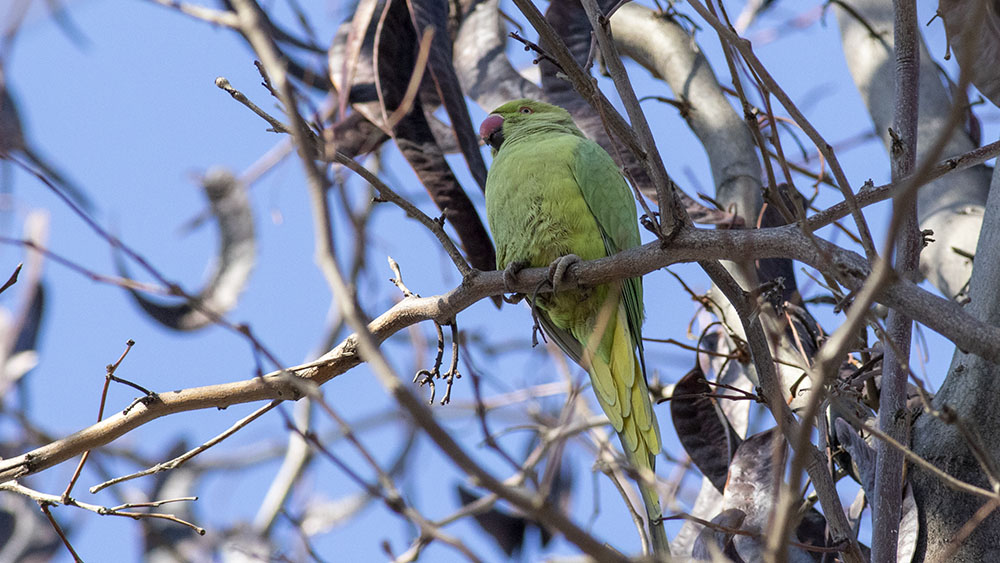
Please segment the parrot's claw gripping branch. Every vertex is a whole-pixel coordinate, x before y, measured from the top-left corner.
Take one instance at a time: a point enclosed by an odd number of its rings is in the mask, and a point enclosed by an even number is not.
[[[574,254],[570,254],[560,257],[553,261],[549,267],[549,272],[550,282],[554,292],[558,292],[568,290],[578,289],[578,286],[570,287],[566,287],[567,280],[565,279],[570,267],[583,261],[580,257]]]
[[[537,306],[539,293],[546,284],[552,284],[548,280],[544,280],[535,287],[530,300],[532,319],[533,323],[532,332],[532,348],[536,347],[539,343],[538,336],[541,335],[543,342],[547,342],[544,330],[542,328],[539,318]]]
[[[449,369],[441,374],[444,352],[444,337],[441,323],[434,321],[438,342],[437,353],[432,370],[423,369],[418,371],[412,381],[420,386],[429,385],[431,392],[428,404],[433,404],[435,396],[435,379],[443,379],[447,382],[444,396],[441,400],[441,404],[446,406],[450,401],[452,388],[454,380],[461,377],[458,368],[459,350],[457,321],[453,320],[448,324],[451,332],[452,351]]]
[[[509,296],[505,295],[503,297],[504,301],[511,304],[516,304],[524,299],[524,295],[519,293],[515,292],[510,288],[516,285],[518,273],[529,265],[528,261],[522,260],[510,262],[507,267],[503,270],[503,277],[505,293],[509,293]]]

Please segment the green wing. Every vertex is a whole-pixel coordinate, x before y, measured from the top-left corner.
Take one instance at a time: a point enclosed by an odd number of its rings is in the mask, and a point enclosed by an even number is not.
[[[599,145],[588,139],[581,139],[574,152],[572,171],[587,204],[597,222],[608,255],[641,245],[636,215],[634,196],[615,162]],[[644,375],[645,369],[641,331],[643,315],[642,283],[640,277],[626,279],[622,288],[622,296],[625,306],[630,333],[637,348]]]

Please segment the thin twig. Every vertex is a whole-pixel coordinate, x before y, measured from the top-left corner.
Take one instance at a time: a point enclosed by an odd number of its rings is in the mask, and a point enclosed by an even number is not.
[[[205,535],[207,530],[169,514],[157,513],[127,512],[113,509],[106,507],[82,502],[72,499],[64,504],[60,496],[43,493],[21,485],[15,482],[0,483],[0,491],[6,491],[22,495],[41,504],[52,505],[64,505],[79,508],[102,515],[128,517],[136,520],[147,519],[164,519],[175,522],[190,528],[200,535]]]
[[[136,342],[130,338],[126,343],[126,347],[116,362],[108,365],[106,369],[107,373],[101,395],[97,420],[99,423],[103,418],[109,387],[115,372]],[[83,454],[62,495],[63,504],[69,502],[71,492],[82,472],[84,466],[92,450],[87,450]]]
[[[50,503],[40,502],[39,507],[44,514],[64,545],[73,557],[75,562],[79,563],[83,563],[83,561],[75,551],[62,529],[56,521],[49,508]]]
[[[1000,140],[994,142],[953,157],[946,158],[933,166],[921,175],[925,182],[930,182],[944,176],[953,171],[958,171],[982,164],[988,160],[1000,155]],[[858,192],[856,201],[859,207],[865,207],[894,197],[901,192],[908,186],[915,184],[916,174],[911,174],[899,180],[868,189],[863,188]],[[849,207],[844,201],[813,215],[806,220],[806,225],[809,230],[816,230],[850,214]]]
[[[290,133],[286,125],[271,116],[265,111],[252,102],[248,97],[241,92],[235,89],[226,78],[220,76],[216,78],[215,82],[216,86],[230,94],[235,100],[244,105],[271,125],[270,131],[278,133]]]
[[[235,14],[229,11],[218,10],[178,0],[151,0],[152,2],[168,8],[172,8],[179,12],[205,22],[233,29],[238,28],[238,22]]]
[[[280,401],[273,401],[268,404],[259,408],[249,415],[239,420],[228,429],[197,447],[190,450],[179,456],[141,471],[112,479],[91,487],[89,491],[94,494],[107,487],[133,479],[158,473],[164,471],[175,469],[179,467],[202,452],[216,445],[278,405]]]
[[[381,199],[390,202],[399,207],[409,216],[419,222],[430,230],[438,240],[463,278],[474,275],[475,271],[468,263],[444,229],[442,223],[426,215],[410,202],[398,194],[380,179],[359,163],[340,152],[336,152],[332,155],[325,155],[327,159],[348,168],[360,176],[372,186],[378,192]]]
[[[49,259],[83,276],[92,281],[114,285],[124,288],[136,289],[147,292],[168,295],[172,293],[162,287],[133,281],[129,279],[113,276],[107,276],[86,268],[32,240],[6,237],[0,237],[0,244],[4,244],[28,248],[45,256]]]
[[[950,475],[927,460],[921,457],[907,446],[898,442],[875,427],[869,425],[856,416],[850,408],[843,408],[838,410],[839,414],[851,423],[855,428],[870,433],[878,439],[886,442],[903,453],[904,457],[911,462],[937,477],[946,486],[958,491],[970,494],[989,500],[1000,500],[1000,495],[992,491],[962,481]]]

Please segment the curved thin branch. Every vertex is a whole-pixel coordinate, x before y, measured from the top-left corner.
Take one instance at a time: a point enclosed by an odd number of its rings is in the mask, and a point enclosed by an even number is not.
[[[921,177],[927,182],[934,181],[952,172],[958,172],[984,163],[1000,154],[1000,141],[996,141],[956,156],[944,159],[929,170]],[[865,207],[894,197],[903,191],[906,187],[915,184],[915,178],[912,174],[896,181],[869,189],[862,188],[858,193],[856,200],[859,207]],[[808,218],[806,224],[810,231],[816,230],[848,215],[851,211],[845,202],[840,202]]]

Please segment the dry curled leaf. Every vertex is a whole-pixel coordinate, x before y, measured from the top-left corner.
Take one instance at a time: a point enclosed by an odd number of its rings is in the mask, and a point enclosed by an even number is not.
[[[213,317],[206,310],[216,315],[223,315],[236,305],[240,292],[244,289],[256,259],[256,245],[253,219],[246,188],[227,170],[216,168],[208,171],[203,180],[203,186],[219,229],[220,241],[218,257],[209,280],[203,289],[189,302],[172,305],[166,305],[152,300],[133,289],[128,290],[143,310],[155,320],[167,327],[176,330],[187,331],[202,328],[213,322]],[[124,277],[129,277],[120,254],[115,254],[118,272]]]
[[[967,71],[971,73],[971,81],[981,93],[995,105],[1000,107],[1000,0],[939,0],[937,13],[943,21],[951,51],[961,66],[964,62],[968,66]]]
[[[733,454],[742,442],[739,436],[729,423],[716,398],[710,397],[713,391],[706,381],[702,371],[698,365],[678,381],[674,387],[670,403],[671,417],[679,439],[688,455],[704,476],[710,480],[720,492],[724,489],[729,469],[729,462]]]
[[[457,232],[470,264],[482,270],[495,270],[495,254],[492,242],[475,208],[449,166],[431,130],[420,97],[414,98],[410,108],[403,107],[406,96],[406,90],[416,66],[416,52],[417,36],[405,5],[401,2],[389,2],[381,13],[374,41],[375,80],[385,115],[403,114],[393,126],[391,132],[400,151],[409,163],[440,210],[444,219]]]

